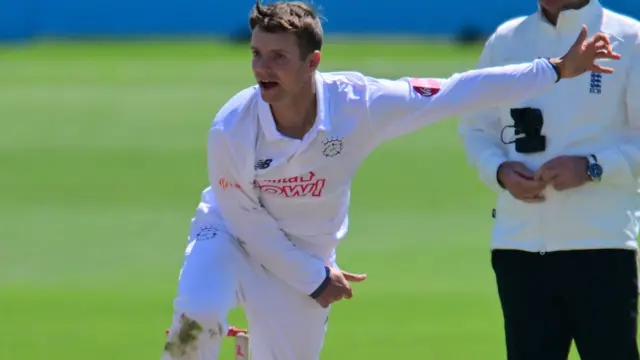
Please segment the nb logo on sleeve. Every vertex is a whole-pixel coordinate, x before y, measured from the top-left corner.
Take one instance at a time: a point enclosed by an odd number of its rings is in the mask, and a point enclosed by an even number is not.
[[[261,159],[257,161],[254,167],[254,170],[264,170],[270,167],[271,163],[272,163],[273,159]]]

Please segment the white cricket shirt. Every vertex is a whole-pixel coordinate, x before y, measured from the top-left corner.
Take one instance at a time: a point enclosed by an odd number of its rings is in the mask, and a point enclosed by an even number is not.
[[[558,76],[547,60],[536,60],[531,63],[474,71],[455,75],[449,79],[415,79],[387,80],[368,77],[358,73],[317,73],[315,78],[318,108],[315,125],[302,140],[287,138],[278,132],[269,107],[261,98],[259,88],[254,86],[239,93],[223,106],[214,120],[208,139],[208,169],[211,186],[203,192],[202,205],[213,209],[208,213],[213,223],[223,226],[241,242],[250,256],[284,281],[310,295],[326,278],[325,265],[334,262],[336,246],[347,232],[350,188],[355,172],[366,157],[381,143],[450,116],[491,105],[511,103],[523,100],[551,88]]]
[[[482,180],[498,193],[491,248],[517,249],[540,252],[561,250],[607,248],[637,248],[639,206],[638,181],[640,170],[640,25],[637,21],[602,8],[598,1],[591,0],[590,4],[578,10],[569,10],[561,13],[556,28],[539,13],[506,22],[490,37],[480,58],[478,67],[497,66],[518,62],[534,57],[559,57],[576,40],[582,24],[587,25],[590,33],[603,32],[610,35],[614,50],[623,56],[619,61],[606,60],[600,61],[603,65],[616,69],[613,75],[588,73],[576,78],[564,80],[550,91],[529,99],[477,112],[461,118],[459,130],[464,140],[470,163],[477,167]],[[544,191],[545,201],[539,204],[526,203],[515,199],[497,184],[496,173],[499,165],[506,160],[521,161],[534,171],[547,161],[561,155],[587,155],[594,153],[603,168],[602,181],[559,192],[550,186]],[[514,145],[506,145],[501,142],[501,130],[512,123],[510,108],[531,107],[541,109],[544,117],[542,132],[547,138],[547,150],[533,155],[516,153]],[[513,130],[506,128],[503,140],[508,141],[514,138]]]

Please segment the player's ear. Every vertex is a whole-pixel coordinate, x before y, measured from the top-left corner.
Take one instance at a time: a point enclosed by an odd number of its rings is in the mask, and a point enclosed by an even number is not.
[[[308,66],[310,71],[316,71],[319,66],[321,59],[321,55],[320,51],[314,51],[309,55],[307,60]]]

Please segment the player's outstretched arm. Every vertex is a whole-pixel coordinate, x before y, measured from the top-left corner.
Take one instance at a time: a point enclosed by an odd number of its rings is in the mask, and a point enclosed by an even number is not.
[[[473,112],[460,116],[458,127],[458,133],[463,141],[468,162],[477,169],[480,179],[491,189],[498,192],[504,190],[498,181],[497,176],[497,171],[500,165],[508,160],[506,149],[504,145],[501,141],[501,134],[502,126],[500,116],[500,110],[497,106]],[[493,66],[496,34],[493,34],[487,41],[481,54],[478,60],[476,68],[484,68]]]
[[[315,297],[316,290],[325,287],[329,280],[329,270],[322,259],[314,256],[299,248],[289,241],[274,219],[261,205],[253,186],[247,178],[234,160],[235,155],[231,150],[230,140],[222,131],[214,126],[209,133],[208,146],[208,175],[219,209],[230,231],[238,240],[251,256],[284,281],[300,291]]]
[[[526,100],[551,88],[553,84],[564,78],[573,78],[587,71],[602,73],[613,73],[612,69],[599,66],[594,61],[598,59],[619,59],[620,55],[613,53],[608,35],[599,33],[586,40],[587,30],[584,26],[575,43],[563,57],[551,59],[538,59],[528,63],[473,70],[454,75],[447,79],[414,79],[390,80],[367,78],[368,105],[371,123],[381,141],[406,134],[429,124],[452,116],[496,106],[508,105]]]

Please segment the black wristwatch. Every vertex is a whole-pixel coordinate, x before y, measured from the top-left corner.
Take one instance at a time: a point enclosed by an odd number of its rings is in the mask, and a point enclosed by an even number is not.
[[[592,155],[587,156],[588,162],[587,169],[587,173],[589,177],[592,182],[597,182],[601,181],[603,173],[603,169],[602,167],[598,162],[597,158],[594,154],[590,154]]]

